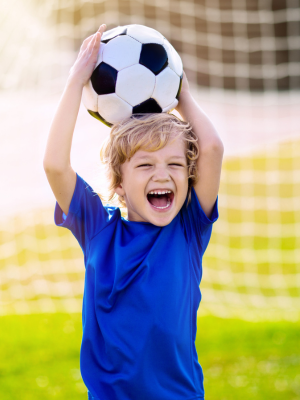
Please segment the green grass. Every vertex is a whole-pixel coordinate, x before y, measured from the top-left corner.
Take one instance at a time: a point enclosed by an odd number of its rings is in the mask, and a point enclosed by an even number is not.
[[[70,315],[66,314],[46,314],[42,315],[14,316],[0,317],[0,356],[1,360],[0,367],[0,400],[6,400],[65,399],[79,400],[87,398],[86,389],[81,379],[79,368],[79,354],[81,338],[81,316],[77,314]]]
[[[260,322],[256,323],[237,320],[229,320],[212,317],[203,317],[198,320],[197,348],[199,359],[204,371],[206,396],[206,400],[233,400],[238,399],[248,400],[252,399],[261,400],[275,400],[284,399],[295,400],[300,398],[300,346],[299,323],[281,322]]]
[[[263,322],[255,323],[237,320],[220,319],[215,317],[201,317],[198,321],[197,349],[200,362],[204,371],[205,380],[206,400],[248,400],[284,399],[295,400],[300,398],[300,354],[299,323],[283,322]],[[79,366],[79,355],[81,336],[81,316],[77,314],[46,314],[42,315],[16,316],[0,317],[0,396],[1,400],[27,400],[50,399],[71,400],[87,399],[86,390],[80,377]]]

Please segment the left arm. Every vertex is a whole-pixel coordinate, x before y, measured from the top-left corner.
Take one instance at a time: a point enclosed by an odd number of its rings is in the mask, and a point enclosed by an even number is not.
[[[192,125],[193,131],[198,137],[199,153],[199,157],[197,161],[197,166],[199,178],[197,182],[194,186],[195,191],[202,208],[209,219],[218,194],[220,182],[221,169],[224,150],[223,144],[214,126],[208,117],[196,102],[189,91],[189,85],[184,72],[182,88],[179,99],[179,103],[176,109],[180,114],[184,120],[188,122]]]

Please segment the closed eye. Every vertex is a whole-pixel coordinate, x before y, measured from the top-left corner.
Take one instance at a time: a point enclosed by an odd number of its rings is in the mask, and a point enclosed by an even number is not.
[[[141,165],[136,166],[138,167],[148,167],[153,165],[150,164],[143,164]],[[184,165],[175,163],[172,163],[168,165],[177,166],[184,167]]]

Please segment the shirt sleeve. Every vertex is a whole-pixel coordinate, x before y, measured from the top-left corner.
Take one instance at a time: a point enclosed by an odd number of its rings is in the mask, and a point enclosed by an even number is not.
[[[67,216],[62,211],[58,203],[56,203],[54,217],[54,221],[57,226],[65,227],[71,231],[78,241],[82,249],[85,253],[88,242],[110,222],[118,208],[112,207],[107,208],[103,206],[99,197],[87,183],[77,174],[76,186],[72,198]]]
[[[187,241],[190,243],[195,244],[198,251],[201,250],[202,256],[205,251],[209,242],[212,230],[212,226],[214,222],[218,219],[219,215],[218,210],[218,196],[215,202],[210,218],[207,217],[202,208],[199,201],[195,191],[192,186],[191,195],[191,201],[187,206],[187,200],[184,204],[181,210],[181,216]]]

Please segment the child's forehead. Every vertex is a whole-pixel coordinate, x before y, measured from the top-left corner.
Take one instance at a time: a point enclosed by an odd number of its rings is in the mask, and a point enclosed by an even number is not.
[[[157,150],[152,150],[151,146],[147,147],[140,148],[140,149],[136,151],[132,158],[133,159],[144,157],[151,158],[155,158],[156,156],[160,156],[164,155],[169,156],[177,156],[177,157],[186,155],[186,145],[185,141],[181,138],[180,137],[172,140],[169,140],[164,146]]]

